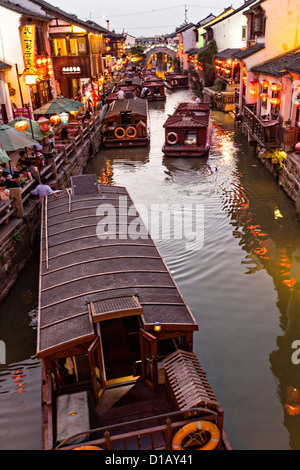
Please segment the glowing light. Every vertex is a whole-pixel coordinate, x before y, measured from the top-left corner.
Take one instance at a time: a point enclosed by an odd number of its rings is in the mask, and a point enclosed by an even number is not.
[[[276,209],[274,212],[275,219],[281,218],[283,217],[279,210],[280,209]]]
[[[269,82],[265,80],[264,79],[261,83],[260,81],[260,85],[263,87],[261,88],[268,88],[269,84]]]
[[[15,125],[15,129],[19,131],[25,132],[28,127],[29,127],[29,123],[27,121],[21,120],[23,121],[18,121]]]
[[[269,99],[269,94],[267,93],[264,93],[260,94],[260,99],[261,97],[262,101],[265,101],[263,102],[267,101],[268,97]]]
[[[281,100],[279,98],[275,97],[271,99],[270,98],[270,103],[274,106],[276,106],[280,104]]]
[[[282,89],[280,88],[282,88],[280,84],[274,83],[273,83],[270,88],[271,88],[271,90],[276,92],[280,90]]]

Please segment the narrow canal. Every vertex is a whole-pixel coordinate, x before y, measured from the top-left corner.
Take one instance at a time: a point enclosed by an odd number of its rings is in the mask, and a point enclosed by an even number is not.
[[[244,135],[235,131],[233,120],[229,115],[213,111],[214,126],[211,151],[208,159],[185,159],[165,158],[161,153],[164,137],[163,124],[178,102],[193,99],[190,91],[167,92],[166,103],[149,103],[150,116],[151,142],[148,148],[102,150],[88,165],[85,172],[98,174],[100,182],[126,186],[135,204],[150,208],[150,204],[191,204],[204,210],[204,224],[200,227],[201,233],[194,244],[172,236],[154,240],[181,290],[199,325],[195,338],[195,351],[225,412],[225,427],[236,450],[300,449],[300,416],[290,416],[296,408],[284,406],[293,403],[293,387],[300,387],[300,365],[293,364],[291,346],[294,340],[300,339],[300,302],[294,286],[300,279],[300,225],[292,204],[255,156]],[[40,368],[35,356],[38,256],[27,268],[0,309],[0,338],[7,344],[7,366],[0,366],[0,449],[40,449]]]

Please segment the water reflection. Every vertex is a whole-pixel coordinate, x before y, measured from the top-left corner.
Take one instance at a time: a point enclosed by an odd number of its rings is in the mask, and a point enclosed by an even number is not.
[[[232,116],[217,112],[213,112],[213,134],[210,154],[205,158],[166,158],[161,151],[164,138],[163,124],[178,102],[191,98],[189,92],[169,93],[166,103],[150,103],[151,142],[147,157],[135,150],[125,158],[120,150],[111,151],[110,155],[103,151],[97,160],[98,167],[105,168],[108,160],[113,177],[113,184],[125,185],[135,202],[148,205],[152,202],[175,203],[202,203],[205,208],[204,248],[188,251],[180,240],[159,240],[158,246],[199,324],[199,337],[196,341],[195,349],[225,410],[225,424],[235,447],[241,449],[275,449],[300,448],[299,435],[300,417],[288,414],[287,404],[295,407],[295,393],[290,391],[299,387],[296,366],[291,363],[291,340],[288,323],[295,339],[300,338],[299,307],[295,307],[297,295],[294,290],[299,280],[299,253],[300,247],[299,224],[296,218],[294,207],[259,161],[242,133],[235,131]],[[283,426],[288,430],[286,436]]]

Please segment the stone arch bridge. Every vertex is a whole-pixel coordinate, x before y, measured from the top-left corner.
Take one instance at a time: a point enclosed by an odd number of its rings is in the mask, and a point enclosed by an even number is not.
[[[161,53],[169,55],[172,59],[174,61],[176,57],[177,51],[177,47],[172,45],[168,45],[163,43],[161,44],[159,43],[148,46],[149,47],[145,48],[144,52],[146,56],[144,60],[148,65],[148,63],[152,55],[162,52]]]

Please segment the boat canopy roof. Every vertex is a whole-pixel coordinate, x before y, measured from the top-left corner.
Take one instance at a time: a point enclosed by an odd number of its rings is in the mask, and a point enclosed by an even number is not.
[[[72,178],[72,187],[44,197],[41,235],[40,287],[39,292],[37,357],[43,357],[92,340],[95,336],[94,329],[96,322],[128,315],[140,315],[145,330],[153,331],[154,323],[159,322],[165,330],[198,330],[197,324],[153,241],[135,210],[132,201],[124,187],[98,185],[96,175],[80,175]],[[130,227],[137,222],[143,235],[137,238],[130,235]]]
[[[209,123],[210,117],[210,103],[197,103],[181,102],[177,107],[173,115],[169,116],[164,124],[163,128],[198,128],[207,127]]]
[[[110,104],[108,111],[105,116],[105,120],[111,117],[119,114],[122,112],[132,112],[133,114],[137,114],[147,116],[148,105],[147,104],[147,100],[138,98],[130,99],[122,99],[114,101]]]

